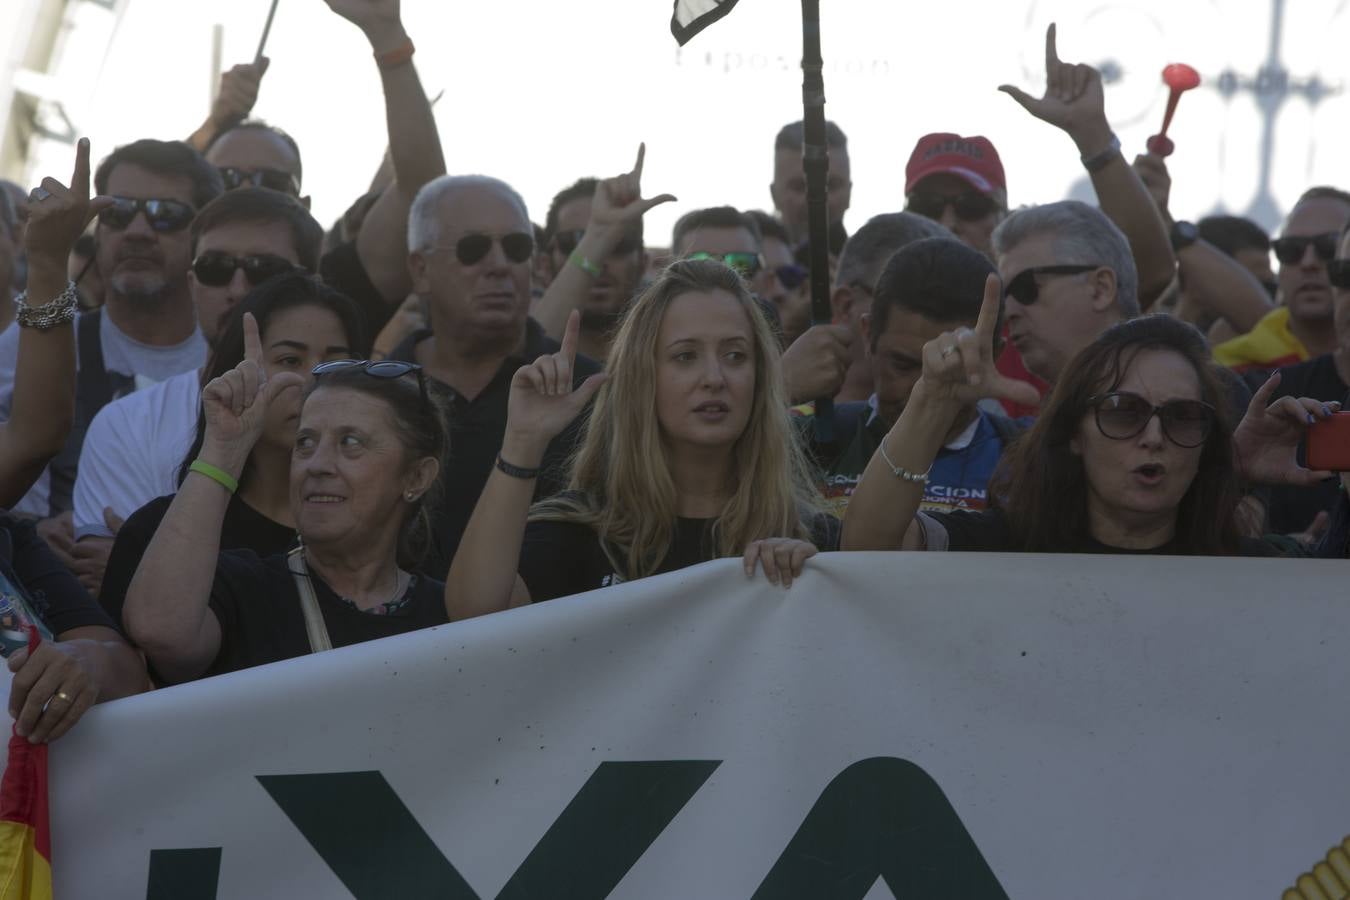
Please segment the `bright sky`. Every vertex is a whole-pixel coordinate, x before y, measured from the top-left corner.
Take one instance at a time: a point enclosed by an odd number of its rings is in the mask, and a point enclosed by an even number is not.
[[[418,48],[415,59],[429,96],[445,89],[437,114],[450,171],[491,173],[516,185],[541,223],[551,195],[582,175],[611,175],[630,167],[639,141],[647,141],[646,193],[675,193],[681,200],[648,214],[650,242],[663,244],[677,215],[692,208],[723,203],[768,209],[773,137],[781,125],[800,116],[800,5],[794,0],[746,0],[680,52],[669,32],[670,0],[492,0],[403,0],[403,15]],[[989,136],[1004,158],[1012,205],[1061,199],[1084,179],[1069,139],[1028,115],[995,88],[1003,81],[1041,90],[1045,24],[1058,20],[1062,59],[1114,65],[1121,77],[1107,91],[1108,113],[1129,155],[1138,152],[1160,123],[1166,94],[1158,74],[1167,62],[1184,61],[1200,70],[1208,84],[1184,97],[1172,128],[1173,212],[1194,219],[1219,208],[1246,213],[1257,198],[1262,127],[1257,102],[1248,91],[1226,100],[1214,87],[1225,68],[1251,79],[1266,60],[1273,0],[974,0],[961,4],[882,0],[826,0],[822,3],[827,114],[849,134],[854,186],[850,230],[877,213],[901,208],[904,164],[918,136],[939,129]],[[224,26],[224,65],[251,59],[266,15],[267,0],[132,0],[100,68],[101,44],[83,48],[77,33],[71,44],[96,74],[62,87],[73,122],[94,140],[96,156],[137,137],[184,137],[201,121],[208,105],[212,24]],[[326,226],[365,188],[387,142],[378,76],[361,33],[317,0],[282,0],[268,48],[272,61],[255,113],[289,130],[301,144],[315,213]],[[1350,90],[1316,103],[1294,96],[1277,113],[1267,226],[1310,184],[1350,184],[1343,148],[1350,142]],[[1288,0],[1282,42],[1284,61],[1296,83],[1316,74],[1332,86],[1350,84],[1350,0]],[[30,173],[69,171],[69,148],[46,143]],[[107,16],[90,3],[81,16]]]

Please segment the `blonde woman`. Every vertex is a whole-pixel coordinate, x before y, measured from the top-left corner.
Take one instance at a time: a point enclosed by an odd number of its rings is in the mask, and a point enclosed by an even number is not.
[[[818,498],[788,417],[775,336],[739,276],[721,262],[701,260],[675,262],[632,304],[616,336],[606,370],[573,387],[572,370],[578,327],[575,312],[568,323],[561,351],[519,369],[512,382],[506,433],[498,462],[476,506],[447,578],[446,606],[452,621],[661,573],[720,557],[742,556],[747,576],[760,566],[770,582],[788,587],[808,557],[837,544],[837,530],[818,508]],[[573,459],[568,491],[529,507],[545,446],[595,397],[586,434]]]

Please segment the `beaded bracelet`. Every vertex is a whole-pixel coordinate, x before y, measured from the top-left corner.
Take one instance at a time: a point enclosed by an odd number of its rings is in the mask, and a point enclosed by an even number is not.
[[[907,482],[926,485],[931,472],[931,468],[927,471],[920,473],[911,472],[903,467],[895,465],[890,459],[884,448],[884,442],[878,448],[884,461],[892,470],[895,477]]]

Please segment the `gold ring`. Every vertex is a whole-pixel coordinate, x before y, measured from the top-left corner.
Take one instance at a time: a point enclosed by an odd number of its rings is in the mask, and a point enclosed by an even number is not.
[[[72,698],[63,691],[58,691],[52,699],[59,699],[66,703],[70,703]]]

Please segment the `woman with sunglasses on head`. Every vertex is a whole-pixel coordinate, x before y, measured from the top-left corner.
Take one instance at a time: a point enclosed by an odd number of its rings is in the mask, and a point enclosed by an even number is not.
[[[573,389],[571,370],[580,318],[574,311],[566,327],[562,349],[518,370],[512,380],[506,439],[449,571],[445,601],[450,618],[457,620],[670,571],[720,557],[741,556],[748,575],[760,565],[771,582],[788,586],[818,549],[834,549],[833,518],[818,511],[819,498],[789,420],[781,380],[776,337],[740,277],[721,262],[684,260],[672,264],[631,306],[615,338],[606,370]],[[530,507],[539,465],[550,439],[594,397],[585,436],[572,462],[568,490]]]
[[[1132,319],[1109,328],[1069,363],[1033,427],[1007,452],[990,488],[991,508],[982,512],[918,513],[926,474],[959,409],[986,396],[1023,402],[1033,388],[1000,375],[993,366],[993,340],[1002,291],[998,278],[990,275],[977,327],[944,333],[923,348],[923,372],[902,415],[876,452],[851,500],[844,525],[842,547],[845,551],[885,549],[1176,554],[1180,555],[1276,555],[1268,543],[1240,537],[1234,520],[1242,484],[1234,462],[1243,461],[1243,474],[1254,479],[1313,478],[1326,473],[1295,472],[1294,451],[1306,425],[1331,413],[1323,404],[1286,398],[1267,406],[1273,386],[1258,391],[1235,434],[1228,425],[1224,391],[1202,336],[1189,325],[1161,314]]]
[[[311,387],[300,403],[304,380],[297,372],[264,369],[265,346],[252,315],[244,318],[246,352],[241,364],[208,384],[203,392],[205,428],[201,448],[133,578],[122,617],[127,629],[161,679],[177,683],[444,623],[443,584],[413,573],[430,541],[430,512],[447,447],[447,428],[440,406],[428,395],[420,368],[408,363],[333,361],[316,366]],[[295,524],[300,546],[265,558],[252,551],[219,552],[222,520],[277,409],[299,411],[287,481],[289,517]]]

